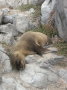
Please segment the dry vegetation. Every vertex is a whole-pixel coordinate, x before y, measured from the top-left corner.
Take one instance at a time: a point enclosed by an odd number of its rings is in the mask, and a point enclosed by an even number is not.
[[[60,42],[54,44],[54,47],[55,45],[58,49],[58,54],[62,55],[67,56],[67,42],[61,41],[63,42],[58,41]]]
[[[40,5],[36,5],[29,4],[25,5],[22,5],[16,9],[19,9],[21,12],[28,11],[32,8],[36,11],[33,13],[33,20],[36,20],[38,16],[39,17],[41,14],[41,6]]]

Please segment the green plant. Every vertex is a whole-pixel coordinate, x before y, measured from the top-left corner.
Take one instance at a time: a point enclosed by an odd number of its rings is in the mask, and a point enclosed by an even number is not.
[[[52,38],[53,37],[56,35],[58,35],[58,33],[56,29],[52,26],[49,24],[42,26],[43,29],[45,34]]]
[[[30,31],[40,32],[45,34],[51,38],[52,38],[52,36],[58,35],[58,33],[56,29],[48,25],[44,25],[43,27],[42,25],[40,26],[39,27],[32,30]]]
[[[33,5],[28,5],[30,4],[23,5],[23,4],[17,8],[22,11],[26,11],[30,9],[31,8],[35,8],[35,6]]]
[[[62,41],[62,42],[55,43],[54,46],[58,48],[58,54],[62,55],[67,56],[67,42]]]

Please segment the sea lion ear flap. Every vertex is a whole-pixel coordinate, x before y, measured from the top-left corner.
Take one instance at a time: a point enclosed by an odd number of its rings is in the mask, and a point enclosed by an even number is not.
[[[35,44],[38,46],[40,46],[40,42],[37,40],[35,40]]]

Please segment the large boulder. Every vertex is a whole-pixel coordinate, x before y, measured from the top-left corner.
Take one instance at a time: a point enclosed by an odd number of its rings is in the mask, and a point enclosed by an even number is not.
[[[64,7],[63,0],[56,0],[56,19],[55,17],[56,24],[57,30],[58,28],[59,36],[65,41],[67,41],[67,18],[64,11]],[[66,2],[66,1],[65,0],[65,2]]]
[[[65,41],[67,41],[67,14],[66,16],[67,11],[66,7],[67,5],[64,3],[67,3],[67,1],[66,0],[62,1],[64,0],[60,1],[62,0],[45,0],[41,7],[41,15],[42,13],[41,20],[42,25],[43,24],[47,24],[53,20],[55,21],[54,25],[55,25],[58,31],[60,37]]]
[[[18,31],[23,33],[24,32],[29,29],[30,29],[29,18],[28,20],[27,16],[21,14],[17,16],[16,19],[16,26]]]
[[[45,0],[41,7],[41,15],[42,13],[41,19],[41,23],[44,24],[48,23],[49,19],[50,21],[52,17],[50,16],[54,16],[50,14],[54,14],[55,4],[56,4],[56,0]]]
[[[35,11],[33,8],[28,11],[26,11],[17,15],[15,19],[17,20],[15,20],[16,24],[17,31],[23,33],[28,30],[34,29],[34,28],[38,27],[39,23],[39,22],[36,21],[38,20],[34,20],[33,15],[33,14]]]

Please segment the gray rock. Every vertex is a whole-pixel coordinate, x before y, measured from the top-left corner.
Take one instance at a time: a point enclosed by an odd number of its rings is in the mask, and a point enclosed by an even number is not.
[[[10,44],[8,45],[13,45],[15,40],[14,39],[13,35],[11,34],[13,33],[8,33],[10,34],[0,34],[0,42],[3,43]]]
[[[46,69],[51,69],[52,67],[49,63],[45,62],[43,63],[42,64],[41,62],[40,67]]]
[[[51,0],[51,3],[50,0],[45,0],[41,7],[41,12],[42,16],[41,17],[41,23],[44,24],[48,24],[46,23],[53,21],[51,20],[55,20],[55,23],[54,23],[58,31],[60,37],[65,41],[67,41],[67,17],[66,10],[67,12],[66,5],[63,3],[67,3],[67,1],[66,0],[62,1],[64,0],[60,1],[62,0]],[[59,9],[58,10],[58,8],[59,8]]]
[[[31,13],[34,13],[35,12],[34,8],[32,8],[28,11]]]
[[[20,16],[17,17],[16,22],[16,26],[18,31],[23,33],[24,32],[29,29],[29,21],[27,17],[25,16],[20,15]]]
[[[28,90],[24,88],[21,84],[17,83],[16,86],[16,90]]]
[[[9,58],[5,53],[5,52],[4,48],[0,45],[0,73],[3,72],[10,72],[12,69]]]
[[[0,77],[0,86],[2,83],[2,77]]]
[[[32,0],[7,0],[6,2],[7,6],[15,8],[19,6],[27,4],[31,4],[35,5],[38,4],[42,4],[44,0],[34,0],[36,1]]]
[[[56,26],[58,30],[59,36],[65,41],[67,41],[67,19],[64,11],[63,0],[56,0],[56,15],[55,19],[56,23]],[[59,9],[58,10],[58,8],[59,8]]]
[[[22,72],[20,72],[20,76],[21,80],[30,84],[35,87],[41,88],[45,88],[46,87],[50,84],[52,83],[56,83],[58,80],[58,75],[57,75],[53,72],[43,69],[39,68],[36,64],[29,64],[31,65],[27,65],[25,70]],[[54,77],[53,78],[53,76],[54,76]]]
[[[35,5],[42,4],[44,0],[34,0],[36,1],[32,0],[27,1],[29,0],[25,0],[24,3],[27,4],[34,4]]]
[[[8,8],[5,8],[5,10],[2,10],[3,12],[2,24],[8,24],[8,23],[15,24],[15,18],[17,15],[16,14],[12,14],[12,15],[8,14],[11,13],[11,11],[8,11],[9,10]],[[6,9],[8,9],[7,11]],[[17,11],[17,10],[16,11]],[[17,13],[17,12],[16,13]]]
[[[3,76],[2,77],[2,84],[0,86],[1,89],[0,90],[28,90],[24,88],[19,81],[19,80],[16,81],[13,77],[9,76],[5,76],[7,75]]]
[[[15,25],[8,23],[10,24],[2,25],[0,27],[0,33],[2,33],[7,34],[12,33],[13,36],[17,36],[18,34],[17,30],[16,29]]]
[[[9,84],[10,83],[11,84],[15,82],[14,78],[3,76],[2,77],[2,82],[5,83]]]
[[[43,24],[47,24],[49,20],[50,16],[50,15],[54,10],[56,2],[56,0],[50,0],[52,1],[48,0],[45,0],[41,7],[41,15],[42,13],[41,20],[42,25]]]
[[[25,59],[26,63],[28,64],[37,62],[37,59],[38,61],[41,57],[38,55],[28,55]]]
[[[6,24],[9,23],[13,24],[13,20],[12,16],[3,16],[2,20],[2,24]]]
[[[3,14],[1,10],[0,11],[0,24],[2,24],[2,20]]]
[[[15,30],[17,33],[17,31],[23,33],[28,30],[34,29],[34,28],[38,27],[40,20],[38,17],[37,20],[34,20],[33,15],[35,11],[32,7],[29,11],[21,12],[19,10],[19,14],[17,9],[16,11],[15,9],[15,13],[14,11],[12,12],[13,11],[8,12],[3,10],[3,14],[4,12],[2,20],[2,24],[8,24],[6,25],[1,25],[0,29],[3,29],[8,28],[6,30],[8,31],[8,29],[11,29],[9,31],[10,31],[14,32],[12,33],[15,34]],[[11,15],[8,13],[13,13]],[[0,30],[1,31],[3,32],[4,30]],[[13,28],[13,31],[12,30]]]
[[[60,86],[59,85],[63,82],[59,82],[60,80],[61,79],[65,81],[67,74],[66,75],[67,69],[66,71],[62,70],[59,69],[58,71],[53,67],[54,63],[53,64],[48,61],[50,60],[51,62],[57,58],[61,58],[60,57],[52,53],[44,54],[43,57],[41,57],[37,55],[28,55],[30,56],[26,57],[27,62],[28,60],[28,64],[26,64],[26,66],[25,70],[19,72],[19,71],[17,72],[13,70],[13,72],[9,61],[9,57],[4,53],[5,51],[3,47],[1,45],[0,48],[1,46],[0,51],[0,74],[1,72],[0,77],[1,77],[0,84],[1,82],[0,86],[0,90],[46,90],[46,88],[50,88],[48,87],[52,85],[56,87],[57,87],[56,85]],[[40,66],[43,62],[43,66],[45,63],[45,67],[40,67]],[[57,89],[60,90],[62,89]],[[51,88],[50,90],[52,90]]]
[[[67,18],[67,0],[64,0],[63,5],[64,3],[64,10]]]
[[[28,30],[32,30],[31,29],[36,27],[30,18],[31,18],[31,14],[29,17],[30,12],[24,12],[27,14],[18,14],[18,16],[16,18],[16,25],[17,31],[23,33]]]
[[[14,22],[15,15],[13,14],[14,15],[8,14],[12,11],[8,8],[5,8],[1,9],[1,10],[3,14],[2,20],[2,24],[6,24],[10,23],[13,24]]]
[[[31,65],[31,64],[30,65],[27,65],[27,68],[25,69],[26,70],[20,73],[20,78],[21,78],[21,80],[25,81],[26,82],[36,87],[42,88],[45,87],[49,83],[47,82],[47,75],[43,74],[42,72],[44,72],[43,70],[41,71],[41,69],[35,65]],[[45,71],[45,72],[47,72]],[[34,67],[35,67],[35,68]]]
[[[5,8],[1,9],[1,10],[3,14],[3,16],[7,15],[10,11],[9,8]]]
[[[53,53],[50,53],[43,55],[43,58],[37,62],[45,63],[45,62],[51,64],[51,65],[57,65],[59,62],[63,61],[64,58],[64,56],[58,56],[59,55],[53,54]],[[43,60],[42,60],[43,59]],[[42,62],[43,61],[43,62]]]
[[[61,69],[59,70],[58,70],[60,77],[64,79],[62,80],[65,80],[67,84],[67,69]]]
[[[34,0],[36,1],[32,0],[0,0],[0,8],[9,7],[10,9],[17,8],[17,7],[22,5],[31,4],[35,5],[42,4],[44,0]]]

